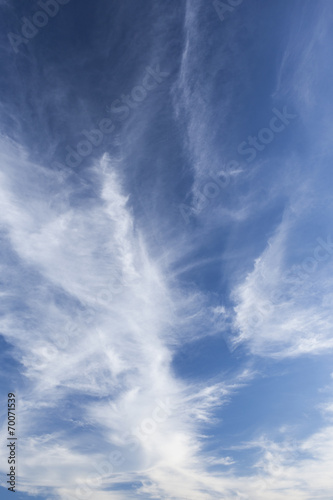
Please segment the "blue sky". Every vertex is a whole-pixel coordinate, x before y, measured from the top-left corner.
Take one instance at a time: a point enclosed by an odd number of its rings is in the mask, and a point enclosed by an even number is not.
[[[43,0],[39,2],[1,1],[0,158],[1,313],[0,318],[0,472],[1,498],[7,498],[6,406],[8,392],[15,392],[17,400],[18,470],[16,497],[52,500],[132,500],[241,500],[331,500],[333,487],[333,336],[332,125],[333,107],[331,62],[333,6],[330,0],[245,0],[207,1],[200,0],[132,1]]]

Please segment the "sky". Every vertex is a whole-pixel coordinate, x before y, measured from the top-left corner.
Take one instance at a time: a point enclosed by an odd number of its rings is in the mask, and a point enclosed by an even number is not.
[[[8,392],[16,395],[16,499],[50,500],[331,500],[333,488],[333,257],[332,140],[333,94],[332,87],[333,5],[331,0],[121,0],[43,0],[37,1],[1,0],[0,149],[0,498],[12,498],[8,489],[7,406]]]

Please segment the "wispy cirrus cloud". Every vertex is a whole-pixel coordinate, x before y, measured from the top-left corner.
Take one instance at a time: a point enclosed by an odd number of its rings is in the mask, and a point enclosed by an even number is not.
[[[169,474],[179,469],[179,480],[198,467],[201,446],[200,425],[210,423],[214,409],[227,401],[231,393],[250,378],[251,374],[242,374],[233,380],[201,384],[201,389],[174,376],[171,364],[174,350],[188,339],[188,328],[194,333],[206,324],[209,329],[200,335],[212,334],[209,317],[196,312],[204,298],[196,289],[184,291],[174,280],[170,281],[149,254],[147,246],[128,205],[128,197],[122,193],[120,177],[112,166],[112,160],[105,155],[100,162],[108,165],[90,167],[98,196],[92,196],[82,205],[82,188],[64,184],[62,176],[30,161],[22,148],[5,140],[2,149],[3,169],[1,180],[1,221],[3,237],[8,247],[7,261],[4,265],[4,274],[13,280],[4,297],[6,306],[1,319],[1,331],[5,340],[15,348],[14,353],[26,382],[18,391],[18,431],[23,443],[20,449],[20,484],[24,491],[65,496],[70,492],[80,498],[92,491],[95,498],[103,498],[103,492],[114,487],[119,474],[126,483],[134,476],[143,476],[160,491],[168,490]],[[109,470],[87,483],[87,476],[95,474],[101,462],[108,463]],[[109,301],[98,299],[98,293],[112,288],[116,279],[118,287],[116,293],[110,293]],[[117,450],[123,459],[115,467],[109,457]],[[186,486],[185,493],[193,495],[195,484]],[[20,262],[17,268],[10,263],[13,258]],[[66,493],[62,489],[65,477]]]
[[[255,261],[252,268],[243,280],[234,287],[233,294],[235,305],[234,327],[238,333],[234,342],[245,342],[253,353],[275,357],[296,356],[304,354],[318,354],[332,348],[332,317],[330,303],[333,289],[330,277],[333,265],[330,226],[323,224],[320,232],[313,227],[313,222],[308,225],[308,234],[303,235],[304,245],[301,251],[295,244],[295,240],[305,229],[310,208],[308,201],[311,195],[309,191],[305,202],[304,193],[300,199],[292,201],[282,220],[269,240],[265,249]]]
[[[309,5],[295,11],[280,4],[234,2],[242,5],[222,25],[211,2],[148,2],[136,8],[132,2],[71,2],[11,64],[1,108],[0,189],[1,283],[0,330],[7,364],[13,367],[14,378],[2,385],[14,384],[18,399],[19,490],[53,500],[159,498],[211,500],[306,498],[331,498],[331,401],[320,399],[315,376],[310,389],[301,377],[311,369],[300,364],[309,360],[328,369],[322,355],[331,353],[332,310],[330,101],[321,82],[329,59],[328,2],[315,8],[314,25]],[[282,135],[276,128],[274,109],[300,115]],[[173,209],[184,202],[190,206],[191,223],[185,226]],[[324,421],[309,414],[309,393],[317,391],[313,399],[320,402]],[[116,128],[108,137],[98,130],[107,110]],[[256,148],[250,160],[236,150],[243,145]],[[84,154],[65,168],[67,152]],[[152,68],[168,77],[153,85]],[[6,474],[5,449],[1,444],[1,472]],[[6,433],[2,404],[0,442]],[[289,41],[281,35],[296,24]],[[19,20],[19,4],[10,11]],[[300,437],[304,419],[310,426]],[[302,404],[292,405],[296,393]],[[6,38],[5,53],[12,51]],[[291,375],[291,365],[301,371]]]

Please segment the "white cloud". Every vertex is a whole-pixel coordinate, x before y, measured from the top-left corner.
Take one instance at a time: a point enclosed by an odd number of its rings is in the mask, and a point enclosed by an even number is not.
[[[230,133],[236,118],[232,106],[239,90],[239,83],[246,80],[247,65],[237,40],[236,18],[224,28],[226,35],[224,39],[220,38],[219,51],[211,51],[207,45],[207,39],[220,30],[219,21],[216,16],[216,24],[209,24],[205,18],[207,7],[214,16],[214,7],[204,5],[199,1],[186,1],[183,29],[183,50],[179,75],[173,86],[172,91],[174,110],[182,131],[184,146],[190,161],[191,174],[194,176],[192,190],[193,199],[202,198],[200,191],[202,182],[208,183],[210,173],[217,173],[226,168],[228,153],[223,159],[223,154],[228,151],[232,137]],[[220,83],[221,76],[227,73],[230,77],[230,81],[226,82],[223,76],[223,95],[219,97],[215,87]],[[239,218],[245,217],[241,209],[235,213],[225,209],[225,217]],[[236,176],[243,171],[238,167],[232,167],[229,172],[229,176]],[[216,132],[217,128],[223,140],[216,141]],[[199,200],[195,205],[199,212],[203,209]],[[231,73],[237,74],[237,78],[231,78]],[[230,61],[232,61],[232,70],[230,70]],[[213,95],[215,100],[211,101]]]
[[[201,425],[213,422],[213,410],[228,400],[229,395],[253,376],[246,371],[227,383],[216,381],[210,385],[193,386],[176,378],[171,367],[173,349],[186,340],[211,333],[215,322],[204,324],[211,311],[201,312],[205,297],[193,289],[182,290],[173,278],[169,283],[165,271],[150,257],[143,235],[137,228],[126,197],[122,192],[120,181],[106,156],[90,170],[100,197],[80,199],[81,193],[63,182],[58,175],[29,161],[23,151],[14,144],[4,143],[2,150],[3,170],[0,188],[1,224],[12,255],[18,260],[19,266],[3,261],[4,276],[13,278],[6,294],[7,307],[1,319],[1,333],[14,347],[14,355],[20,362],[25,380],[18,392],[18,430],[20,438],[20,485],[24,491],[63,498],[76,494],[80,485],[96,498],[105,498],[104,490],[119,482],[119,476],[125,482],[141,476],[145,479],[144,491],[164,491],[163,495],[180,495],[182,491],[193,498],[201,498],[196,491],[202,444]],[[112,462],[113,452],[121,452],[121,460]],[[105,465],[103,474],[98,473],[101,462]],[[192,477],[188,485],[183,482],[188,476]]]
[[[214,422],[214,409],[228,401],[234,392],[256,375],[246,369],[232,380],[194,386],[176,378],[171,370],[172,346],[187,339],[187,329],[198,320],[191,307],[198,304],[201,294],[182,296],[174,281],[170,284],[161,270],[149,255],[143,237],[135,227],[134,221],[111,165],[109,173],[95,170],[96,182],[102,186],[100,199],[92,200],[88,211],[66,187],[61,193],[59,179],[23,159],[4,173],[1,186],[2,224],[24,271],[22,282],[13,280],[7,299],[9,308],[1,323],[3,336],[15,346],[15,354],[23,364],[26,381],[19,391],[20,483],[22,489],[32,494],[41,493],[50,498],[109,498],[111,488],[121,483],[135,482],[138,486],[123,493],[120,486],[112,495],[120,500],[141,497],[212,499],[235,499],[282,500],[287,492],[291,498],[305,500],[320,493],[323,499],[332,488],[331,479],[333,432],[329,424],[301,442],[287,439],[280,444],[266,438],[245,444],[246,448],[262,450],[252,475],[237,473],[239,465],[231,450],[209,461],[204,452],[204,427]],[[235,314],[243,337],[257,354],[290,355],[305,352],[304,341],[308,342],[307,352],[315,352],[328,346],[328,336],[318,337],[324,305],[321,301],[312,320],[312,328],[307,330],[294,311],[305,313],[304,293],[287,308],[283,298],[291,283],[281,290],[281,276],[288,237],[294,225],[286,218],[244,283],[240,284],[235,296],[240,299]],[[249,330],[246,317],[254,303],[264,304],[269,293],[277,284],[281,293],[278,312],[270,311],[267,319],[274,328]],[[110,301],[97,300],[93,291],[106,285],[115,269],[127,285],[120,287]],[[57,205],[49,206],[46,193],[49,175],[59,195]],[[14,181],[18,163],[25,166],[24,183]],[[215,316],[225,315],[228,311],[223,306],[214,308]],[[296,324],[301,331],[292,338],[289,332]],[[91,313],[90,322],[83,316],[82,305]],[[16,274],[9,264],[4,264],[4,273]],[[18,311],[14,300],[20,300],[25,307]],[[185,309],[188,319],[179,320],[179,316]],[[41,181],[37,184],[33,176],[36,170]],[[318,280],[326,271],[324,266],[318,273]]]
[[[333,295],[333,283],[330,278],[333,265],[331,255],[327,253],[324,261],[317,258],[318,239],[314,235],[309,246],[308,239],[305,243],[309,249],[298,263],[298,267],[287,263],[293,251],[294,243],[293,234],[297,231],[307,215],[299,209],[287,209],[285,216],[261,255],[255,260],[253,269],[249,271],[245,279],[235,286],[233,296],[236,305],[234,310],[235,344],[245,342],[253,353],[277,357],[291,357],[309,353],[317,354],[333,348],[331,302]],[[322,240],[326,240],[328,235],[323,235]],[[322,249],[320,255],[326,252]],[[300,255],[304,255],[304,249]]]

